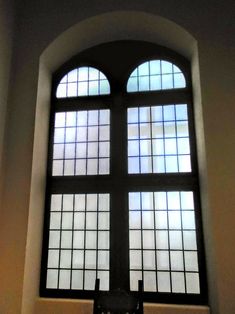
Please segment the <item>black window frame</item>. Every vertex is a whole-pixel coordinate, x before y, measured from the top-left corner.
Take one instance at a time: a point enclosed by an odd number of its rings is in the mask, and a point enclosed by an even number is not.
[[[132,41],[121,41],[97,46],[80,53],[66,63],[53,75],[51,100],[50,127],[49,132],[48,159],[44,228],[43,235],[43,244],[41,268],[40,296],[44,297],[89,299],[94,297],[94,291],[53,289],[46,289],[47,250],[49,238],[48,234],[50,214],[50,195],[54,193],[58,194],[69,193],[108,193],[112,194],[110,206],[110,278],[110,289],[120,288],[129,289],[129,239],[128,216],[128,204],[127,193],[133,191],[177,191],[181,190],[194,192],[198,252],[199,256],[200,294],[144,292],[144,301],[166,303],[189,304],[207,304],[207,287],[200,200],[200,194],[193,106],[190,62],[171,50],[157,45],[144,42]],[[127,169],[127,108],[133,107],[172,104],[183,104],[187,104],[188,110],[189,132],[192,170],[190,173],[128,174]],[[110,151],[110,175],[64,176],[52,177],[53,135],[55,112],[89,110],[93,109],[110,109],[110,126],[111,130]],[[152,60],[163,60],[171,62],[180,68],[186,78],[186,87],[176,89],[140,92],[126,92],[128,78],[134,69],[143,62]],[[56,90],[61,78],[71,70],[83,66],[90,66],[96,68],[105,74],[110,84],[110,95],[85,96],[64,98],[56,98]],[[120,62],[123,63],[120,70]]]

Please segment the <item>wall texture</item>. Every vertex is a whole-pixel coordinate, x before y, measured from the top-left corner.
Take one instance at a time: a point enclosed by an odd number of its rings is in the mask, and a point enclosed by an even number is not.
[[[203,219],[208,273],[210,304],[212,314],[233,314],[235,310],[235,269],[233,240],[235,236],[234,219],[235,213],[235,193],[233,193],[235,166],[234,160],[235,150],[235,108],[234,104],[235,96],[234,84],[235,80],[235,27],[234,23],[235,5],[233,0],[220,1],[216,0],[190,2],[186,0],[178,2],[171,0],[158,1],[150,0],[108,1],[100,0],[86,1],[82,0],[58,1],[27,0],[18,2],[14,35],[12,29],[13,10],[9,1],[0,0],[0,34],[2,38],[0,52],[1,61],[0,78],[0,154],[2,149],[1,140],[5,130],[4,160],[3,164],[5,175],[0,178],[4,181],[1,213],[0,244],[1,251],[0,268],[0,314],[66,313],[68,308],[81,313],[89,311],[90,304],[72,301],[61,301],[60,305],[54,300],[43,300],[38,297],[41,241],[45,179],[47,125],[49,110],[50,86],[53,71],[78,51],[99,43],[120,39],[143,39],[165,45],[183,54],[192,61],[193,78],[196,112],[197,135],[203,205]],[[207,309],[192,309],[186,309],[187,313],[207,313]],[[165,307],[161,313],[177,313],[177,308]],[[154,314],[156,308],[152,307],[147,310]],[[12,52],[12,37],[14,42]],[[6,104],[7,116],[5,120]]]

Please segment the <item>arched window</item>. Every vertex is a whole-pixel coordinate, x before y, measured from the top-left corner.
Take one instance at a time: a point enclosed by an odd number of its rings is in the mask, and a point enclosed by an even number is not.
[[[102,290],[121,288],[133,291],[137,290],[137,281],[142,278],[144,285],[144,300],[154,302],[189,303],[206,303],[206,288],[200,210],[200,204],[191,90],[190,69],[188,61],[167,49],[146,43],[125,41],[101,45],[83,52],[62,67],[54,76],[51,112],[51,128],[49,148],[47,189],[41,283],[41,296],[92,298],[96,278],[100,278]]]

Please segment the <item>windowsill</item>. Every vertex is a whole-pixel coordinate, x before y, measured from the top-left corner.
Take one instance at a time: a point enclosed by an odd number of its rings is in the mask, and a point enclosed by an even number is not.
[[[73,314],[77,313],[82,314],[91,314],[93,307],[93,301],[89,300],[83,300],[61,299],[38,298],[35,303],[35,309],[34,314],[47,314],[56,313],[60,314],[67,313]],[[144,310],[145,314],[156,314],[154,313],[161,314],[210,314],[210,310],[208,306],[188,305],[161,304],[145,303],[144,306]]]

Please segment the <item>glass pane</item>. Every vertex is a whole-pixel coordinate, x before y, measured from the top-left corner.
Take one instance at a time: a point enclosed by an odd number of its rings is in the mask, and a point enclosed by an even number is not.
[[[130,285],[134,291],[137,286],[136,277],[143,275],[144,285],[145,291],[152,291],[180,293],[193,293],[192,290],[198,292],[199,269],[196,239],[194,208],[192,191],[159,191],[155,192],[129,192],[129,243],[130,250],[129,254],[130,280]],[[194,278],[190,277],[193,273],[197,274]]]
[[[61,225],[61,213],[54,213],[52,212],[50,216],[50,229],[59,229]]]
[[[99,194],[99,210],[102,211],[109,211],[109,194]]]
[[[82,250],[74,250],[73,253],[73,268],[83,268],[84,266],[84,251]]]
[[[141,227],[141,218],[140,211],[133,211],[129,213],[129,228],[132,229],[140,229]]]
[[[99,229],[108,230],[109,228],[109,213],[99,213],[98,220],[98,227]]]
[[[184,270],[183,259],[183,255],[182,251],[171,251],[170,254],[171,266],[171,270],[179,271],[183,271]]]
[[[46,288],[51,289],[56,289],[58,284],[58,270],[56,270],[48,269],[47,271],[47,275]]]
[[[158,249],[168,249],[168,232],[166,231],[157,231],[156,234],[156,245]]]
[[[187,250],[197,250],[196,236],[196,232],[194,231],[183,231],[183,237],[184,249]]]
[[[156,290],[156,279],[155,272],[144,272],[144,291],[155,292]]]
[[[142,91],[157,90],[165,89],[182,88],[186,86],[186,81],[184,75],[179,68],[170,62],[162,60],[154,60],[148,61],[143,63],[136,68],[131,74],[128,80],[127,85],[127,91],[130,92]]]
[[[166,229],[168,227],[167,214],[167,213],[163,211],[158,211],[160,212],[155,212],[155,223],[156,229]]]
[[[186,271],[198,271],[198,261],[197,252],[192,251],[190,252],[191,251],[187,251],[184,253],[185,257],[185,267]]]
[[[98,265],[99,269],[107,269],[105,270],[109,269],[109,252],[107,251],[99,251],[98,254]]]
[[[96,256],[97,254],[95,250],[86,250],[85,253],[85,268],[88,269],[96,269]]]
[[[199,278],[199,274],[197,273],[186,273],[186,281],[187,293],[192,293],[199,294],[200,292]]]
[[[142,228],[145,229],[153,229],[154,227],[154,212],[152,211],[143,211],[142,214]]]
[[[72,229],[73,223],[73,214],[71,213],[63,213],[62,216],[62,227],[60,228],[65,229]]]
[[[71,288],[74,289],[83,289],[83,271],[79,270],[73,270],[72,273],[72,283]]]
[[[176,272],[172,272],[172,276],[171,274],[172,280],[172,292],[179,293],[183,293],[185,292],[185,288],[184,273]]]
[[[168,272],[157,272],[158,286],[158,291],[161,292],[171,292],[170,283],[170,273]]]
[[[48,268],[58,268],[59,264],[59,250],[49,250],[48,253]]]
[[[158,251],[157,254],[157,269],[160,270],[169,270],[169,251]]]
[[[88,270],[84,272],[85,276],[84,275],[85,286],[85,290],[94,290],[96,276],[96,272],[94,271],[88,271]]]
[[[72,232],[70,231],[62,231],[61,234],[61,247],[64,248],[72,248]]]
[[[169,231],[170,247],[172,249],[182,249],[182,232],[180,231]]]
[[[100,290],[103,291],[108,291],[109,289],[109,272],[107,271],[98,271],[98,275],[97,276],[100,280]]]
[[[74,231],[73,242],[73,247],[76,249],[80,249],[78,248],[83,249],[84,247],[84,231]]]
[[[128,174],[143,173],[168,173],[191,172],[190,148],[188,128],[188,120],[182,121],[182,118],[187,119],[187,105],[162,105],[164,106],[141,107],[129,108],[127,112],[128,118],[128,166]]]
[[[130,231],[129,235],[130,249],[141,248],[141,232],[139,231]]]
[[[60,268],[70,268],[71,266],[71,250],[61,250],[60,255]]]
[[[153,251],[144,251],[143,254],[143,265],[145,270],[154,270],[156,267],[156,262],[155,264],[156,260],[155,251],[151,250]]]
[[[81,68],[74,69],[66,74],[61,80],[57,88],[56,95],[57,98],[74,97],[80,96],[97,95],[102,95],[110,93],[110,88],[109,83],[106,77],[103,73],[96,69],[92,67],[79,67]]]
[[[52,172],[53,176],[94,175],[102,175],[109,174],[110,146],[110,110],[90,110],[88,111],[84,111],[61,113],[56,113],[53,153],[53,168]]]
[[[154,249],[155,247],[154,235],[154,231],[144,231],[142,232],[143,236],[143,248],[146,249]]]
[[[142,272],[140,271],[130,271],[130,289],[133,291],[138,291],[138,281],[141,280],[142,280]]]
[[[60,270],[59,275],[59,288],[62,289],[70,289],[70,287],[71,271],[69,270]]]
[[[89,289],[94,290],[95,277],[92,276],[97,274],[107,281],[102,283],[102,289],[108,289],[109,285],[109,202],[109,194],[103,193],[101,194],[64,194],[52,195],[51,202],[50,223],[48,252],[47,269],[47,287],[61,289]],[[48,272],[52,267],[58,272]]]
[[[142,256],[141,251],[134,250],[130,250],[130,269],[142,269]]]
[[[85,244],[87,249],[94,249],[96,248],[97,240],[97,235],[95,231],[87,231],[86,234],[86,244]]]

